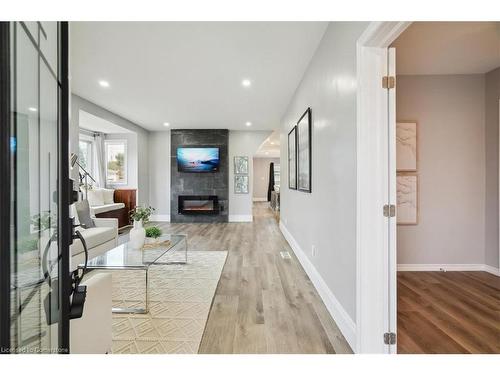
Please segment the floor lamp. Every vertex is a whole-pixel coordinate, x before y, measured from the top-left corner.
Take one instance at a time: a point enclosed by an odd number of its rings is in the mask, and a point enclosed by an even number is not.
[[[82,176],[82,174],[79,170],[80,184],[84,179],[85,183],[85,199],[88,200],[88,178],[90,178],[93,182],[97,183],[95,179],[91,176],[89,172],[87,172],[85,168],[78,162],[78,157],[79,156],[74,153],[72,153],[70,159],[70,164],[72,168],[73,168],[75,164],[84,172]]]

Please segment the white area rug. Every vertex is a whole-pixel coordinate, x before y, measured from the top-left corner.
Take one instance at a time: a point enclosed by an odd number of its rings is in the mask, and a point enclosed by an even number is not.
[[[210,308],[227,255],[227,251],[189,251],[187,265],[164,265],[152,266],[149,272],[150,297],[149,314],[113,314],[113,353],[163,353],[190,354],[197,353],[208,316]],[[113,271],[113,306],[120,307],[144,306],[145,271]],[[171,259],[161,259],[166,261]]]

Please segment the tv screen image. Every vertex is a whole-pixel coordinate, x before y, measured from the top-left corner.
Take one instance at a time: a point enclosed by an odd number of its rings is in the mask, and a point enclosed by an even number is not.
[[[202,147],[198,148],[192,147],[182,147],[177,149],[177,163],[179,172],[215,172],[219,170],[220,161],[219,156],[219,148],[213,147]]]

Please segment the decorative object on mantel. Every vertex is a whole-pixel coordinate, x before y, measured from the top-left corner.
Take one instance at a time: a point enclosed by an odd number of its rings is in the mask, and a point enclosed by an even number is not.
[[[235,156],[234,159],[234,173],[237,174],[248,174],[249,172],[249,161],[247,156]]]
[[[296,127],[295,125],[288,134],[288,183],[289,189],[297,190],[297,151],[296,153],[297,148]]]
[[[396,122],[396,168],[397,172],[417,172],[418,154],[418,147],[417,122]]]
[[[415,174],[397,174],[397,225],[418,225],[418,176]]]
[[[311,193],[312,171],[312,117],[310,108],[308,108],[298,121],[297,126],[297,160],[298,190]]]
[[[249,192],[249,179],[248,175],[235,175],[235,193],[238,194],[248,194]]]
[[[133,227],[130,231],[129,236],[132,247],[137,249],[141,248],[144,244],[146,235],[143,225],[148,222],[150,217],[152,213],[155,209],[151,207],[135,207],[130,213],[130,217],[134,220]]]
[[[158,242],[158,238],[162,235],[162,232],[160,228],[156,226],[152,226],[145,229],[146,241],[146,243],[156,243]]]

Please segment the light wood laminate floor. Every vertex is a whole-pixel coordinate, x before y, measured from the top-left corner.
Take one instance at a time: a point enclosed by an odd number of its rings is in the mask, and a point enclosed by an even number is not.
[[[228,250],[228,257],[215,296],[198,353],[352,353],[350,348],[280,231],[276,219],[266,203],[255,203],[254,208],[254,221],[249,223],[178,224],[170,223],[156,223],[167,233],[184,233],[188,235],[189,250]],[[286,260],[280,256],[280,251],[288,251],[293,258]]]
[[[485,272],[398,272],[398,353],[500,353],[500,278]]]

